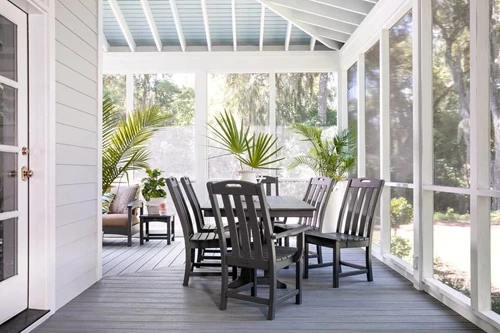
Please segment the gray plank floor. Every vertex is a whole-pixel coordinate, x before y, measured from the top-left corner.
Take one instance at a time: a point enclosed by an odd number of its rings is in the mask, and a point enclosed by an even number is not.
[[[164,241],[153,241],[141,248],[137,246],[125,249],[117,244],[122,241],[112,240],[103,250],[105,277],[58,311],[35,331],[41,333],[74,332],[96,332],[111,333],[195,331],[214,332],[226,332],[285,331],[289,332],[320,331],[351,332],[464,332],[482,331],[471,323],[427,294],[414,289],[411,283],[377,260],[373,261],[375,282],[367,283],[364,276],[343,277],[339,290],[331,288],[331,268],[310,270],[310,279],[304,280],[303,301],[301,306],[290,300],[278,306],[275,321],[266,321],[266,306],[230,299],[227,311],[219,311],[220,277],[192,277],[188,287],[182,287],[183,267],[183,242],[179,239],[168,247]],[[343,259],[358,262],[363,261],[363,252],[358,250],[343,251]],[[294,268],[280,271],[280,278],[292,287]],[[262,296],[268,292],[263,286],[259,291]],[[331,251],[325,251],[325,259],[331,255]]]

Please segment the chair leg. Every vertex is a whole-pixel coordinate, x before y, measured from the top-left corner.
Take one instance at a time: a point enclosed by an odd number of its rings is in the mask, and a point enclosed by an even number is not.
[[[201,263],[203,259],[204,251],[203,249],[198,249],[197,258],[197,263]],[[199,267],[198,265],[197,267]]]
[[[371,248],[372,247],[368,246],[365,251],[366,263],[367,271],[368,269],[367,276],[367,280],[370,282],[374,281],[373,280],[372,263]]]
[[[318,264],[322,264],[323,262],[322,251],[322,247],[318,245],[316,246],[317,248],[317,260]]]
[[[339,286],[340,262],[340,248],[339,243],[335,242],[333,257],[333,288],[338,288]]]
[[[221,289],[220,310],[226,310],[227,306],[227,298],[226,293],[228,289],[228,266],[224,263],[222,263],[221,268],[222,277],[221,282]]]
[[[188,247],[186,247],[185,252],[185,271],[184,275],[183,286],[188,286],[189,279],[190,275],[190,273],[192,270],[192,258],[194,250],[195,249],[191,249]]]
[[[301,304],[302,302],[302,271],[301,273],[302,264],[301,266],[302,258],[300,258],[296,263],[296,289],[298,290],[298,294],[296,296],[296,304]]]
[[[257,297],[257,270],[255,269],[251,269],[251,281],[252,285],[251,290],[251,296]]]
[[[132,245],[132,237],[131,233],[132,232],[128,233],[127,238],[128,239],[127,242],[128,247],[131,247]]]
[[[304,257],[304,268],[303,277],[304,279],[308,279],[309,263],[309,256],[308,245],[306,242],[305,246]]]
[[[274,267],[272,267],[270,272],[269,273],[270,277],[269,284],[269,297],[268,312],[267,319],[270,320],[274,320],[275,316],[276,301],[277,287],[277,282],[276,271]]]
[[[289,237],[285,237],[284,240],[285,246],[288,247],[289,247]]]
[[[237,266],[233,266],[232,269],[232,281],[236,280],[237,278]]]
[[[198,269],[200,266],[196,266],[195,263],[195,259],[196,251],[195,249],[191,249],[190,261],[191,263],[191,272],[194,271],[195,265]],[[200,250],[199,248],[198,251]]]

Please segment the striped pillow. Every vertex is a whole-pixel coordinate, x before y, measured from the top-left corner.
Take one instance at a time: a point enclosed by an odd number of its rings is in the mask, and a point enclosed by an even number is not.
[[[110,207],[113,200],[115,196],[115,194],[110,192],[108,192],[103,195],[102,196],[102,214],[108,214],[110,211]]]

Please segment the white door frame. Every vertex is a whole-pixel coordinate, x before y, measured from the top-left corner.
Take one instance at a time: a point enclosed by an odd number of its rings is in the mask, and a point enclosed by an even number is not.
[[[29,243],[29,295],[28,308],[52,310],[50,314],[55,310],[55,249],[56,245],[55,232],[56,219],[55,208],[55,157],[56,153],[55,134],[55,11],[54,0],[9,0],[28,14],[29,76],[29,130],[30,166],[34,173],[30,181]]]

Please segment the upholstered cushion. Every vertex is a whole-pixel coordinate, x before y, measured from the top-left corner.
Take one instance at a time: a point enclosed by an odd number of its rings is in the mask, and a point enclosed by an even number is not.
[[[108,214],[110,211],[110,206],[116,194],[108,192],[102,195],[102,214]]]
[[[127,225],[128,214],[104,214],[102,218],[102,223],[104,227],[126,227]],[[139,219],[136,215],[132,215],[132,225],[139,223]]]
[[[128,212],[127,205],[131,202],[137,199],[139,191],[139,185],[133,185],[129,186],[121,186],[114,188],[110,192],[115,193],[115,197],[110,207],[110,213],[115,214],[124,214]]]

